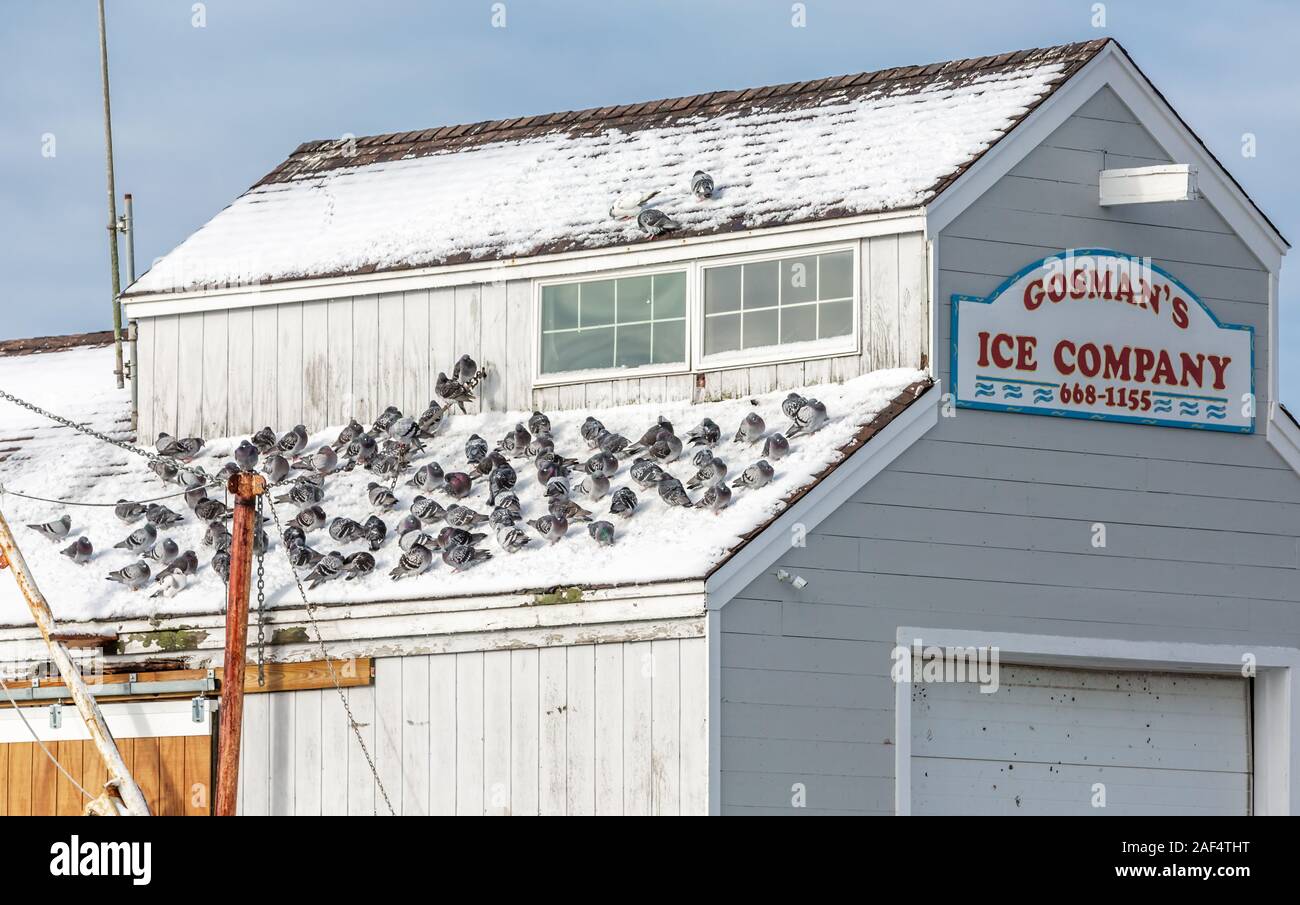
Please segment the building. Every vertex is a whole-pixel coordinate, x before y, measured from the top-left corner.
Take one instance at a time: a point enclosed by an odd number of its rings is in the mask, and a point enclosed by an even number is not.
[[[139,434],[203,435],[218,466],[238,439],[263,426],[305,425],[323,443],[353,416],[367,423],[390,404],[418,413],[458,354],[471,353],[489,372],[470,414],[455,415],[433,454],[449,459],[472,432],[494,441],[535,408],[554,419],[558,447],[574,442],[589,411],[633,439],[663,414],[679,428],[709,414],[729,435],[750,411],[777,426],[784,394],[798,390],[827,402],[829,427],[793,442],[772,486],[743,492],[720,516],[665,507],[652,491],[608,552],[575,537],[456,573],[322,585],[308,613],[273,548],[267,557],[266,659],[276,691],[248,696],[240,806],[249,814],[394,811],[405,813],[1292,813],[1298,810],[1300,429],[1277,401],[1277,278],[1287,242],[1116,43],[1103,40],[989,57],[607,108],[306,145],[148,271],[124,296],[138,330]],[[110,669],[179,670],[194,687],[148,705],[206,740],[204,687],[221,656],[221,581],[202,568],[194,585],[162,603],[125,591],[89,596],[92,579],[39,545],[31,558],[73,601],[53,600],[59,619],[99,642]],[[160,486],[124,452],[107,469],[58,471],[59,488],[134,498]],[[35,663],[41,651],[12,602],[0,598],[0,660]],[[610,208],[617,196],[647,194],[680,228],[652,238]],[[323,672],[320,639],[331,657],[352,658],[345,693],[383,788],[381,792]],[[27,367],[32,391],[58,396],[85,350]],[[122,409],[64,392],[61,401],[120,427]],[[162,753],[171,736],[145,726],[162,778],[188,775]],[[325,502],[363,513],[364,475]],[[757,455],[724,439],[718,451],[736,473]],[[697,168],[717,183],[703,201],[689,193]],[[6,499],[6,507],[38,521],[50,507]],[[10,457],[36,463],[39,434]],[[975,681],[937,681],[956,667],[970,667]]]

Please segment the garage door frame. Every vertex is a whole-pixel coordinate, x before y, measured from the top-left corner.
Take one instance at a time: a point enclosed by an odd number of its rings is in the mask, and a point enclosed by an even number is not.
[[[1300,745],[1295,744],[1300,722],[1300,649],[1236,644],[1141,641],[899,626],[895,642],[905,650],[918,638],[924,645],[945,648],[998,648],[1000,662],[1028,665],[1120,670],[1241,674],[1245,655],[1254,656],[1256,669],[1252,719],[1254,738],[1253,814],[1261,815],[1300,815]],[[895,683],[895,810],[898,815],[911,815],[912,774],[911,726],[912,716],[910,681]]]

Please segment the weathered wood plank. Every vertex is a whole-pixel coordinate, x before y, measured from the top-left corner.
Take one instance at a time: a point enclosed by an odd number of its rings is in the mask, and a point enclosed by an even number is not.
[[[290,303],[278,306],[277,316],[278,372],[276,391],[276,413],[270,424],[280,433],[303,421],[303,391],[304,377],[303,354],[303,303]]]
[[[400,335],[395,337],[397,348],[383,346],[380,328],[380,302],[377,296],[354,297],[352,304],[352,377],[351,402],[343,413],[344,418],[354,417],[365,424],[370,424],[386,404],[396,403],[399,393],[380,395],[381,374],[390,372],[387,382],[391,387],[392,381],[391,372],[398,367],[397,356],[400,352]]]
[[[364,423],[371,421],[388,405],[396,405],[405,412],[420,412],[424,406],[407,406],[405,400],[405,383],[408,366],[404,360],[407,339],[404,334],[405,324],[405,301],[403,292],[380,295],[377,300],[377,356],[375,380],[375,395],[366,407],[370,414],[358,417]],[[362,376],[359,372],[354,378],[354,382],[360,383]],[[354,336],[354,343],[361,347],[361,340]],[[367,372],[363,379],[368,382],[372,376]]]
[[[355,401],[353,385],[353,314],[354,300],[350,298],[330,299],[327,305],[328,333],[326,339],[327,388],[324,424],[312,424],[311,430],[318,429],[326,425],[345,424],[351,415]]]
[[[425,656],[408,656],[401,658],[402,684],[401,707],[402,737],[401,814],[406,815],[428,815],[430,811],[430,707],[429,658]]]
[[[624,645],[605,644],[594,646],[594,679],[595,813],[601,815],[622,815],[624,806],[623,769],[623,713]]]
[[[539,716],[540,710],[538,660],[538,651],[533,649],[511,650],[511,811],[517,816],[538,814],[539,741]]]
[[[565,814],[567,805],[567,734],[566,717],[567,695],[567,654],[564,648],[544,648],[539,651],[539,739],[539,811],[544,816]]]
[[[504,282],[483,285],[480,304],[480,338],[478,364],[488,369],[488,376],[478,387],[483,411],[503,411],[507,409],[507,369],[510,365],[509,358],[508,315],[507,286]]]
[[[235,309],[228,312],[227,422],[226,426],[228,434],[251,432],[262,426],[252,423],[253,390],[253,314],[251,309]]]
[[[451,815],[456,813],[458,780],[457,749],[458,726],[457,711],[457,658],[455,654],[428,656],[429,688],[429,766],[430,814]]]
[[[177,430],[177,398],[178,384],[181,378],[179,367],[179,333],[178,318],[175,314],[154,318],[154,339],[152,389],[153,431],[176,434]],[[141,396],[142,404],[150,397]]]
[[[278,359],[278,327],[277,308],[273,306],[261,306],[253,309],[252,333],[253,357],[251,424],[253,429],[276,421],[278,414],[277,382],[279,378]]]
[[[512,674],[510,651],[492,651],[483,653],[483,795],[485,814],[508,816],[512,813],[511,739],[513,728],[511,721]]]
[[[177,426],[180,436],[205,436],[202,402],[204,388],[203,369],[204,358],[203,339],[204,314],[198,313],[186,313],[178,316],[178,346],[181,371],[177,394]]]
[[[456,654],[456,711],[457,717],[456,738],[457,790],[456,811],[457,815],[482,816],[484,811],[484,656],[481,652]]]
[[[430,314],[429,291],[423,290],[403,293],[403,302],[402,401],[400,405],[404,412],[421,412],[433,397],[430,364]]]
[[[506,360],[507,364],[501,375],[505,385],[505,407],[510,410],[523,410],[531,407],[532,372],[535,341],[532,322],[532,306],[531,283],[526,280],[515,280],[507,283],[506,294],[507,322],[506,326],[507,344]]]
[[[567,648],[568,659],[566,681],[567,686],[566,723],[567,778],[567,813],[572,816],[595,814],[595,676],[594,645],[581,645]]]
[[[323,811],[322,780],[324,775],[323,750],[323,695],[332,695],[337,702],[336,693],[332,690],[307,690],[294,693],[293,746],[294,771],[293,778],[293,814],[298,815],[320,815]]]
[[[652,753],[651,787],[652,791],[652,812],[656,815],[676,815],[680,813],[681,797],[680,757],[681,751],[680,724],[681,704],[679,640],[651,641],[653,660],[652,691],[652,722],[651,731]]]
[[[380,658],[376,661],[375,692],[375,746],[372,753],[378,774],[398,815],[403,813],[402,775],[405,761],[403,745],[406,727],[403,712],[404,679],[403,658]]]
[[[899,362],[899,325],[900,321],[899,302],[899,241],[897,236],[881,236],[870,238],[870,266],[868,302],[870,317],[870,360],[872,369],[895,367]]]
[[[624,645],[623,720],[623,751],[624,813],[628,815],[648,815],[652,812],[653,786],[652,702],[653,698],[652,680],[655,664],[652,642],[632,642]]]
[[[468,354],[477,360],[481,360],[481,288],[477,285],[456,287],[454,291],[455,316],[454,343],[451,358],[447,366],[448,371],[460,355]],[[469,412],[476,413],[481,410],[481,402],[477,400],[466,407]]]
[[[329,405],[330,367],[329,363],[330,345],[329,304],[324,301],[303,302],[302,314],[303,318],[303,422],[315,430],[327,424]],[[291,425],[287,425],[282,429],[287,430]]]

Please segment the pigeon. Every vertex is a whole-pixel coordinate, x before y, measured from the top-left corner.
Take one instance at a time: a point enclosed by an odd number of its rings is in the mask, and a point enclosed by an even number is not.
[[[532,438],[525,450],[525,457],[535,460],[537,456],[547,453],[554,453],[554,439],[549,432],[542,432],[533,434]]]
[[[445,415],[445,409],[434,401],[420,415],[416,420],[416,437],[432,438],[437,432],[443,423]]]
[[[402,417],[401,411],[395,406],[389,405],[384,410],[376,419],[372,425],[371,432],[375,434],[386,433],[389,427]]]
[[[553,454],[544,454],[536,459],[535,463],[537,476],[539,483],[545,483],[555,477],[567,477],[570,467],[559,457]]]
[[[807,400],[802,396],[796,392],[790,392],[781,404],[782,411],[787,418],[794,419],[800,409],[806,404]]]
[[[378,444],[375,438],[369,434],[363,434],[351,442],[345,450],[345,455],[350,459],[364,466],[368,465],[378,453]]]
[[[278,452],[287,457],[298,455],[307,446],[308,438],[305,425],[299,424],[279,439],[275,447]]]
[[[322,507],[318,505],[312,505],[302,510],[292,521],[307,534],[326,524],[327,517]]]
[[[498,467],[509,464],[505,457],[498,451],[494,450],[488,453],[473,466],[473,474],[470,476],[474,479],[490,476],[491,472]]]
[[[291,546],[286,550],[291,565],[296,568],[304,568],[313,567],[323,559],[323,554],[312,549],[304,543]]]
[[[390,510],[397,505],[398,500],[391,490],[375,482],[369,482],[367,489],[369,501],[373,507],[382,511]]]
[[[670,506],[691,507],[693,503],[679,480],[671,476],[666,476],[658,485],[658,489],[661,499]]]
[[[641,211],[637,218],[637,223],[641,230],[651,237],[656,237],[665,232],[680,228],[680,224],[657,208],[646,208]]]
[[[515,519],[519,518],[521,514],[521,508],[519,498],[513,493],[507,493],[506,495],[498,498],[496,506],[507,510],[511,512]]]
[[[715,189],[714,181],[710,175],[701,170],[696,170],[692,177],[691,190],[696,199],[701,201],[709,199],[713,196]]]
[[[471,546],[462,544],[449,547],[443,550],[442,558],[445,563],[453,568],[453,572],[458,572],[471,567],[478,563],[490,560],[494,555],[488,550],[479,550]]]
[[[45,523],[28,524],[27,527],[40,533],[48,539],[56,541],[66,538],[70,532],[71,522],[70,515],[65,514],[58,519]]]
[[[283,541],[286,546],[294,546],[305,542],[305,534],[299,526],[291,524],[282,530],[282,535]]]
[[[214,545],[214,552],[224,552],[229,553],[232,545],[232,535],[228,534],[224,534],[216,538]]]
[[[686,433],[686,437],[693,446],[702,446],[709,448],[716,446],[720,439],[721,429],[712,419],[705,417],[696,427]]]
[[[150,462],[148,468],[156,474],[159,478],[165,482],[170,483],[176,480],[179,470],[175,462],[167,459],[159,459]]]
[[[704,448],[695,452],[692,458],[692,464],[698,469],[709,463],[714,457],[714,453],[709,448]]]
[[[418,531],[423,527],[420,518],[412,514],[407,514],[398,524],[394,532],[400,537],[412,531]]]
[[[549,500],[558,499],[568,499],[570,495],[570,487],[567,477],[557,475],[548,479],[544,492],[544,496]]]
[[[681,456],[683,448],[682,441],[674,434],[669,431],[661,431],[657,440],[648,449],[652,457],[665,464],[671,463]]]
[[[321,584],[339,577],[342,572],[345,561],[343,555],[336,551],[331,551],[322,557],[305,579],[308,583],[308,589],[314,589]]]
[[[415,417],[403,416],[387,428],[387,435],[394,440],[405,445],[412,445],[416,440],[419,433],[419,425]]]
[[[260,456],[259,450],[249,440],[244,439],[235,450],[233,454],[235,462],[244,471],[253,471],[257,466]]]
[[[216,573],[222,578],[223,582],[228,583],[231,563],[228,551],[219,551],[213,554],[211,562],[211,566]]]
[[[372,515],[362,524],[363,536],[372,552],[379,549],[387,535],[387,526],[385,522],[376,516]]]
[[[290,469],[290,462],[284,457],[276,452],[266,457],[262,464],[262,471],[268,478],[271,483],[278,483],[288,476]]]
[[[824,404],[815,399],[807,399],[805,403],[793,417],[792,422],[786,433],[787,438],[792,438],[800,434],[808,434],[815,433],[826,425],[828,421],[828,415]]]
[[[604,425],[597,419],[592,416],[588,416],[580,427],[580,434],[584,441],[587,442],[589,448],[595,448],[598,444],[598,440],[601,434],[607,433]]]
[[[626,450],[631,454],[637,454],[645,451],[658,440],[663,432],[673,433],[673,426],[670,421],[663,416],[659,416],[656,424],[646,430],[637,443]]]
[[[445,510],[444,518],[447,524],[453,527],[468,529],[488,521],[488,517],[467,507],[458,505],[452,505]]]
[[[179,470],[176,479],[178,483],[188,489],[201,488],[208,486],[210,482],[204,469],[200,466],[196,466],[182,470]]]
[[[435,392],[438,397],[450,403],[455,403],[463,413],[467,411],[464,404],[468,401],[474,401],[476,397],[472,393],[471,389],[453,379],[449,379],[444,372],[439,372],[435,386]]]
[[[610,522],[601,520],[593,522],[588,525],[588,533],[596,542],[600,546],[608,546],[612,545],[614,541],[615,531],[614,525]]]
[[[120,498],[114,508],[114,512],[117,518],[127,524],[131,524],[137,521],[144,516],[145,508],[143,504]]]
[[[482,461],[488,455],[488,446],[487,441],[477,434],[472,434],[466,443],[465,448],[466,459],[469,464],[476,464]]]
[[[186,573],[177,571],[160,575],[156,580],[160,588],[150,595],[151,598],[163,597],[171,599],[188,585],[188,577]]]
[[[765,460],[760,460],[749,466],[738,478],[731,482],[731,487],[757,489],[763,487],[773,479],[775,469]]]
[[[365,433],[365,429],[355,418],[351,418],[346,426],[342,429],[335,442],[334,446],[337,448],[345,448],[354,440]]]
[[[517,482],[517,472],[508,464],[499,466],[493,470],[489,476],[489,494],[488,501],[490,506],[495,506],[498,494],[511,490]]]
[[[767,428],[762,417],[757,412],[751,412],[746,415],[733,438],[733,442],[741,442],[752,444],[762,437]]]
[[[606,431],[599,435],[595,446],[603,452],[613,455],[617,455],[627,449],[630,444],[630,440],[623,435]]]
[[[154,445],[156,450],[159,455],[169,457],[174,457],[179,448],[177,438],[165,432],[159,433]]]
[[[568,521],[562,517],[557,517],[549,514],[536,519],[530,520],[526,523],[535,529],[549,543],[553,544],[561,538],[568,530]]]
[[[464,354],[454,363],[452,376],[454,380],[462,384],[468,384],[476,380],[479,374],[479,369],[477,363],[468,354]]]
[[[602,450],[589,458],[582,468],[590,475],[602,475],[608,478],[614,476],[619,466],[618,459],[613,455]]]
[[[471,546],[475,546],[488,536],[484,533],[472,533],[463,529],[452,527],[446,527],[441,530],[431,544],[432,549],[444,550],[450,547],[463,544]]]
[[[400,580],[404,578],[421,574],[429,569],[433,562],[433,552],[427,547],[420,544],[414,544],[404,552],[400,558],[396,567],[389,573],[392,580]]]
[[[699,500],[695,502],[694,508],[707,509],[716,514],[729,505],[733,493],[724,481],[710,486]]]
[[[292,465],[294,469],[310,471],[320,475],[324,475],[334,471],[338,464],[338,457],[336,451],[330,446],[326,445],[321,447],[309,456],[304,456],[293,461]]]
[[[436,546],[435,538],[424,532],[419,530],[407,532],[399,537],[399,549],[404,552],[409,550],[414,546],[423,546],[433,550]]]
[[[83,564],[90,559],[93,553],[93,546],[90,540],[84,536],[80,536],[76,541],[61,551],[61,554],[69,557],[74,562],[78,564]]]
[[[534,435],[541,434],[549,434],[551,431],[551,423],[549,417],[545,414],[535,409],[527,423],[528,428]]]
[[[445,475],[443,489],[446,493],[456,499],[460,499],[469,495],[472,489],[471,477],[467,474],[462,472],[453,472]]]
[[[637,505],[637,497],[630,487],[622,487],[615,491],[611,497],[609,513],[626,519],[631,517]]]
[[[163,538],[160,542],[155,544],[153,548],[143,555],[166,566],[176,559],[180,552],[177,542],[170,538]]]
[[[204,485],[185,490],[183,498],[186,504],[192,511],[202,501],[208,499],[207,489]]]
[[[510,458],[521,458],[527,454],[527,448],[532,438],[527,428],[521,422],[516,424],[515,428],[506,434],[502,440],[498,443],[496,448]]]
[[[167,454],[186,463],[192,461],[204,447],[205,443],[204,439],[199,437],[189,437],[173,441],[173,452]]]
[[[695,489],[702,486],[710,486],[724,481],[727,473],[726,463],[722,459],[714,458],[708,463],[700,467],[695,474],[686,483],[687,489]]]
[[[786,437],[779,432],[774,432],[765,439],[761,457],[774,461],[778,461],[789,454],[789,443]]]
[[[320,502],[324,496],[324,491],[323,487],[313,482],[299,480],[290,487],[289,492],[275,498],[275,502],[288,502],[303,506],[308,506]]]
[[[203,539],[204,546],[215,546],[221,537],[229,537],[230,532],[222,522],[216,521],[209,523]],[[300,533],[302,529],[297,529]]]
[[[142,561],[138,561],[122,568],[108,573],[107,579],[127,586],[133,591],[138,590],[148,582],[151,574],[149,565]]]
[[[416,496],[412,502],[411,507],[411,512],[420,522],[427,521],[440,521],[446,518],[446,511],[436,500],[422,496]]]
[[[401,465],[396,456],[380,453],[376,453],[367,464],[368,469],[373,473],[380,476],[385,476],[396,473],[400,469]]]
[[[231,477],[240,472],[239,466],[233,461],[227,461],[221,468],[213,478],[222,485],[227,485]]]
[[[258,450],[262,454],[266,454],[274,450],[278,439],[273,429],[269,426],[265,426],[260,430],[255,433],[249,438],[251,442]]]
[[[374,557],[368,552],[362,551],[350,555],[344,560],[343,569],[345,580],[351,580],[371,573],[376,565]]]
[[[498,528],[496,535],[499,545],[508,553],[515,553],[532,543],[531,537],[522,529],[512,524],[503,525]]]
[[[590,499],[594,501],[598,501],[608,494],[610,489],[610,478],[602,474],[589,474],[579,481],[573,489]]]
[[[643,488],[648,488],[662,481],[667,475],[657,464],[646,458],[639,458],[633,462],[629,472],[632,479]]]
[[[572,500],[564,499],[553,499],[548,507],[548,512],[555,517],[562,517],[569,522],[591,522],[593,514]]]
[[[168,574],[179,573],[190,575],[196,573],[198,568],[198,561],[197,554],[192,550],[187,550],[175,558],[154,576],[156,581],[162,581]]]
[[[424,491],[431,491],[441,486],[444,479],[444,473],[442,467],[436,462],[430,462],[417,469],[406,483],[406,486],[411,486]]]
[[[360,524],[352,519],[344,517],[336,517],[330,522],[329,533],[334,540],[344,544],[349,543],[363,536],[364,530]]]
[[[126,538],[114,545],[114,549],[125,549],[134,554],[142,555],[147,553],[152,549],[158,538],[158,530],[153,524],[147,523],[134,531]]]
[[[230,513],[223,502],[205,496],[196,502],[193,508],[196,515],[201,521],[208,522],[223,519]]]
[[[615,198],[609,210],[609,215],[612,219],[621,220],[629,220],[638,216],[644,206],[659,194],[658,189],[647,193],[635,192],[625,192]]]
[[[498,530],[514,526],[518,518],[512,510],[499,506],[492,510],[489,516],[489,525]]]

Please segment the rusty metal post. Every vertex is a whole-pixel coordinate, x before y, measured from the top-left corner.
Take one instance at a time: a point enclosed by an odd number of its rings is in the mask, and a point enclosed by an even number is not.
[[[227,597],[226,630],[219,718],[219,745],[216,790],[216,816],[235,816],[236,809],[242,724],[244,681],[249,614],[249,599],[254,539],[261,526],[256,524],[256,498],[264,492],[266,485],[263,477],[253,472],[240,472],[230,478],[227,489],[235,499],[230,553],[231,557]]]

